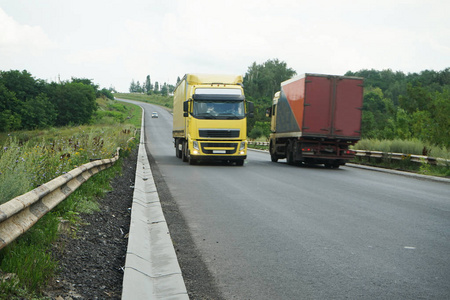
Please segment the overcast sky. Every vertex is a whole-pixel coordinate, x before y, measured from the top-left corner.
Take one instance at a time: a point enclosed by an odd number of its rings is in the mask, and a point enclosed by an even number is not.
[[[362,1],[270,0],[158,0],[0,0],[0,70],[28,70],[34,77],[50,81],[68,80],[72,77],[90,78],[102,88],[114,87],[119,91],[127,92],[132,79],[142,83],[149,74],[153,82],[176,84],[176,78],[188,73],[221,73],[244,74],[253,62],[260,64],[269,59],[284,61],[298,73],[320,73],[341,75],[350,70],[370,69],[417,72],[427,69],[440,71],[450,66],[450,1],[446,0],[366,0]]]

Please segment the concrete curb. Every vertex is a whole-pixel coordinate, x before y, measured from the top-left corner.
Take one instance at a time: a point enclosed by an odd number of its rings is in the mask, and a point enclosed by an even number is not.
[[[132,207],[130,228],[124,275],[123,284],[122,299],[189,299],[173,245],[163,213],[145,149],[144,136],[144,109],[143,112],[141,134],[136,171],[136,175]]]
[[[405,176],[413,177],[425,180],[427,180],[439,182],[450,183],[450,179],[447,178],[434,176],[419,174],[408,172],[396,170],[387,169],[383,168],[370,166],[354,164],[352,163],[347,163],[346,166],[356,168],[364,169],[381,172],[388,173]]]

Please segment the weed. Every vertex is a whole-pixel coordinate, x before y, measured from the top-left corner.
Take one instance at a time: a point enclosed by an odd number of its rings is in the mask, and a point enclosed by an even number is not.
[[[93,159],[111,158],[115,155],[117,147],[121,147],[120,156],[127,156],[136,146],[139,139],[133,138],[137,127],[130,124],[105,124],[104,120],[96,120],[97,125],[55,128],[45,130],[17,132],[6,134],[0,134],[0,191],[0,204],[26,192],[59,176]],[[39,295],[42,288],[46,285],[57,269],[57,263],[50,254],[50,248],[58,237],[58,229],[61,220],[67,220],[72,228],[77,228],[80,224],[80,213],[91,213],[99,208],[97,198],[102,196],[111,189],[110,182],[115,176],[121,172],[122,157],[113,166],[94,175],[54,209],[38,221],[34,226],[15,241],[0,251],[0,299],[45,299]],[[131,119],[140,121],[141,111],[139,107],[134,105],[125,105],[126,109],[118,106],[111,109],[119,108]],[[3,274],[8,274],[8,281],[4,278]],[[134,122],[140,126],[140,122]]]

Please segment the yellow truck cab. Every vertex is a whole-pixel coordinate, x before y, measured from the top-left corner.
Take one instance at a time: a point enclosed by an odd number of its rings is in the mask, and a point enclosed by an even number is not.
[[[176,87],[174,92],[173,115],[173,136],[176,156],[184,161],[194,164],[199,161],[216,160],[234,162],[238,165],[242,166],[247,156],[247,117],[253,117],[253,103],[249,102],[247,111],[241,75],[186,74]]]

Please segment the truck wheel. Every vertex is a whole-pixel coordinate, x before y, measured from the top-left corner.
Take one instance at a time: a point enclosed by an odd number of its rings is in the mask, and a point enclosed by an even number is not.
[[[178,139],[175,142],[175,153],[177,158],[181,158],[182,156],[182,150],[179,150],[180,143]]]
[[[183,141],[182,144],[182,160],[183,162],[187,162],[188,161],[187,152],[187,141]]]
[[[271,156],[271,160],[272,162],[276,162],[278,161],[278,157],[274,148],[273,142],[271,140],[270,142],[269,151]]]
[[[189,165],[195,165],[197,162],[196,158],[195,160],[190,154],[188,159]]]
[[[292,165],[294,164],[293,150],[293,146],[291,142],[289,142],[286,148],[286,156],[287,164]]]

